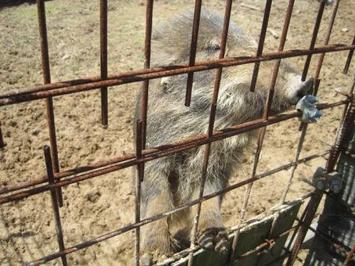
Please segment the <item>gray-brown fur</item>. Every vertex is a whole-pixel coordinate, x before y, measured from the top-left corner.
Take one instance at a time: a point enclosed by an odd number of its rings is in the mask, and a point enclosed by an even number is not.
[[[186,137],[206,132],[209,119],[210,106],[215,74],[215,70],[194,73],[191,107],[184,107],[184,101],[187,75],[174,76],[151,81],[149,95],[147,130],[147,146],[151,147],[171,143]],[[146,163],[145,178],[142,184],[142,217],[148,217],[172,209],[197,197],[200,185],[205,147],[200,147],[188,151]],[[221,129],[257,118],[262,115],[270,81],[272,62],[269,68],[261,68],[255,93],[249,90],[253,65],[246,65],[223,70],[215,122],[215,129]],[[152,65],[165,65],[188,62],[193,12],[188,12],[159,26],[153,34],[153,44]],[[166,255],[176,250],[177,242],[188,242],[194,211],[193,207],[191,211],[185,211],[143,227],[142,245],[143,263],[147,264],[152,254]],[[207,171],[207,177],[204,193],[209,194],[225,187],[234,168],[238,167],[238,159],[256,132],[249,132],[213,143]],[[199,229],[199,241],[202,246],[222,251],[225,238],[220,211],[220,198],[215,198],[203,203]],[[300,77],[289,64],[282,62],[272,107],[273,112],[284,111],[297,101],[301,92],[305,92],[312,82],[301,82]],[[220,40],[224,17],[202,8],[197,53],[197,60],[218,58]],[[228,51],[236,56],[244,53],[255,54],[255,41],[231,21],[227,46]],[[137,120],[140,111],[138,102],[137,107]]]

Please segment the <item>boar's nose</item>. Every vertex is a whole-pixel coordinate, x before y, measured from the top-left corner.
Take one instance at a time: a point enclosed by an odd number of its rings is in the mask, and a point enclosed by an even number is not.
[[[306,95],[309,94],[311,94],[313,90],[314,80],[315,79],[311,78],[309,79],[303,83],[297,93],[297,95],[300,99],[301,98]]]

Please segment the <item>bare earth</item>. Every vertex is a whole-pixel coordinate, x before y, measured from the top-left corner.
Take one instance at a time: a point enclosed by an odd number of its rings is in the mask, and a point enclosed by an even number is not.
[[[100,122],[100,97],[97,91],[54,98],[60,166],[63,170],[133,152],[133,118],[135,97],[142,84],[131,84],[109,88],[109,129],[102,129]],[[65,244],[68,247],[134,222],[134,197],[132,169],[126,169],[63,188],[65,206],[61,210]],[[71,0],[54,0],[46,3],[52,82],[99,75],[99,1]],[[45,103],[43,100],[0,108],[0,116],[6,147],[0,151],[0,186],[27,181],[45,174],[42,148],[48,141]],[[49,192],[14,203],[0,206],[0,265],[19,265],[58,250]],[[42,82],[36,5],[24,4],[0,9],[0,94],[27,89]],[[109,74],[143,68],[143,57],[145,9],[143,1],[109,0]],[[294,160],[299,135],[297,118],[286,122],[268,127],[265,144],[262,152],[258,174]],[[133,253],[134,233],[129,232],[68,256],[70,265],[129,265]],[[343,97],[335,93],[335,88],[350,89],[354,73],[353,65],[348,75],[341,74],[348,53],[341,52],[327,55],[322,69],[319,95],[322,102],[338,101]],[[314,0],[298,0],[296,4],[285,49],[308,48],[319,3]],[[320,122],[309,127],[301,157],[322,153],[333,144],[343,107],[326,111]],[[249,218],[267,211],[279,201],[290,174],[289,169],[255,183],[247,214]],[[235,2],[232,19],[257,38],[261,25],[264,1],[244,0]],[[340,4],[338,15],[332,34],[331,43],[351,43],[354,34],[355,16],[355,1],[343,0]],[[318,159],[298,167],[287,199],[292,200],[312,190],[302,179],[312,176],[316,168],[325,164],[325,159]],[[226,195],[223,205],[223,217],[227,226],[236,225],[239,220],[245,186]],[[183,10],[193,7],[195,1],[179,0],[160,0],[155,2],[154,24]],[[288,0],[278,0],[273,4],[269,27],[280,36]],[[250,177],[254,152],[249,152],[245,157],[244,162],[232,179],[231,184]],[[323,45],[333,6],[326,6],[317,45]],[[279,41],[268,31],[265,51],[276,51]],[[204,4],[222,13],[224,8],[222,0],[205,0]],[[309,74],[314,75],[318,56],[314,56]],[[305,57],[294,60],[301,70]],[[48,265],[60,265],[60,260],[54,260]]]

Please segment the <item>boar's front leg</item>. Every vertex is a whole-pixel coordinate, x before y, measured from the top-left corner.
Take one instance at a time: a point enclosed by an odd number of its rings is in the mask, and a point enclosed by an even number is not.
[[[141,206],[142,218],[147,218],[173,209],[172,195],[169,189],[168,181],[164,174],[153,167],[147,167],[146,172],[145,179],[142,184],[142,204]],[[171,250],[170,235],[168,225],[168,217],[160,219],[152,223],[150,223],[142,227],[142,248],[141,265],[151,265],[153,257],[158,257],[162,255],[169,255],[173,251]]]
[[[223,253],[227,252],[228,246],[228,235],[223,224],[221,215],[220,210],[221,201],[220,197],[214,197],[202,203],[199,222],[199,228],[197,236],[197,242],[202,248],[210,250],[214,250],[218,252]],[[217,191],[218,190],[214,185],[207,182],[205,186],[204,195],[209,194]],[[198,198],[199,188],[194,192],[194,198]],[[197,205],[193,209],[193,214],[196,215]]]

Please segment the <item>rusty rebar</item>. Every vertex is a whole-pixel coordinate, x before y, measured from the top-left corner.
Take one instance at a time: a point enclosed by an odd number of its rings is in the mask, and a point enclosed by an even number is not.
[[[108,11],[107,0],[100,0],[100,61],[101,79],[106,79],[107,77],[107,34],[108,28],[107,30]],[[105,129],[108,125],[108,90],[106,86],[103,86],[100,91],[101,95],[101,123]]]
[[[271,107],[274,91],[279,69],[281,61],[281,59],[278,59],[275,64],[273,71],[272,77],[271,84],[269,89],[263,116],[264,119],[268,119]],[[294,5],[294,0],[290,0],[287,9],[286,13],[282,32],[279,45],[278,51],[283,51],[285,44],[292,14]],[[258,143],[253,166],[252,177],[255,176],[263,144],[266,132],[266,127],[264,127],[259,134]],[[248,204],[253,183],[250,183],[247,188],[244,201],[238,228],[244,220],[245,212],[246,214],[246,209]],[[235,234],[232,244],[232,251],[229,259],[231,263],[235,256],[235,252],[236,248],[239,238],[240,230],[238,229]]]
[[[317,17],[313,31],[312,38],[310,46],[310,50],[314,48],[317,38],[319,29],[321,22],[324,9],[325,5],[325,1],[321,1]],[[301,123],[300,126],[301,133],[297,148],[296,157],[295,162],[298,159],[302,150],[304,140],[306,135],[308,124],[304,123]],[[322,53],[318,63],[314,78],[315,80],[315,84],[313,90],[313,95],[317,95],[318,90],[320,83],[319,76],[325,54]],[[331,20],[329,25],[325,42],[325,45],[327,45],[330,39],[330,37],[334,23],[338,8],[339,2],[338,0],[333,11]],[[287,186],[282,196],[280,204],[282,204],[285,200],[293,179],[297,166],[296,164],[292,169]],[[305,63],[304,70],[302,74],[302,81],[306,80],[311,59],[311,56],[308,56]]]
[[[104,168],[100,168],[79,174],[72,177],[58,181],[53,187],[60,187],[75,183],[92,178],[96,176],[102,175],[121,169],[129,167],[141,162],[146,162],[172,154],[186,150],[212,142],[243,133],[293,118],[302,115],[296,111],[291,113],[274,116],[270,116],[268,120],[259,119],[241,124],[222,130],[214,131],[214,134],[208,139],[206,134],[200,135],[184,142],[179,142],[175,144],[164,145],[151,150],[148,152],[143,152],[144,158],[138,160],[134,157],[124,157],[115,163],[108,165]],[[49,190],[51,186],[47,185],[43,185],[41,186],[30,189],[7,196],[0,197],[0,204],[20,199]],[[348,101],[342,101],[331,104],[318,105],[318,109],[321,110],[338,106],[343,105]]]
[[[57,192],[55,188],[52,188],[50,191],[52,203],[52,205],[55,221],[55,226],[57,238],[57,240],[60,252],[63,252],[65,249],[63,237],[62,227],[61,222],[59,206],[58,202],[59,202],[57,198],[58,196]],[[49,146],[45,145],[44,148],[44,153],[48,182],[50,184],[55,184],[54,171],[53,171],[51,154]],[[66,255],[64,254],[60,256],[62,261],[63,266],[69,265],[67,263]]]
[[[351,131],[354,127],[355,115],[355,105],[353,102],[348,108],[347,112],[342,124],[339,128],[339,134],[337,134],[336,142],[335,143],[331,150],[329,157],[332,160],[328,160],[326,167],[326,170],[328,173],[333,171],[341,151],[345,148],[351,137]]]
[[[244,221],[247,207],[249,202],[250,197],[252,188],[254,183],[253,182],[249,184],[248,185],[245,194],[242,208],[239,222],[233,238],[231,249],[231,252],[229,258],[229,262],[231,263],[234,261],[235,257],[236,248],[237,246],[240,234],[241,225]],[[251,178],[254,178],[256,175],[257,168],[259,161],[261,152],[263,145],[264,139],[266,132],[266,127],[263,127],[260,131],[259,133],[257,147],[255,155],[254,160],[253,168]]]
[[[195,0],[195,4],[193,21],[192,32],[191,36],[190,49],[189,66],[193,66],[195,64],[197,45],[198,41],[198,37],[200,18],[202,2],[202,0]],[[190,106],[191,100],[192,88],[194,72],[190,72],[189,74],[188,72],[185,100],[185,106]]]
[[[267,0],[265,5],[264,14],[260,35],[256,57],[260,57],[262,55],[264,46],[267,28],[272,4],[272,0]],[[254,92],[257,81],[258,74],[260,66],[260,62],[256,62],[254,66],[250,88],[250,91]]]
[[[146,15],[145,13],[146,18],[145,27],[145,43],[144,54],[145,58],[144,63],[144,69],[150,69],[151,53],[151,40],[152,34],[153,12],[153,8],[154,0],[146,0]],[[141,111],[140,118],[143,124],[142,127],[143,148],[145,148],[146,144],[147,117],[148,109],[149,86],[149,79],[145,79],[143,83],[142,91],[141,106]]]
[[[144,177],[144,161],[143,163],[137,164],[137,174],[135,178],[135,223],[139,223],[141,218],[140,213],[141,190],[141,182],[143,181]],[[140,119],[136,123],[136,156],[138,160],[142,157],[143,143],[143,123]],[[137,266],[141,265],[140,264],[140,227],[135,228],[135,262]]]
[[[346,115],[339,128],[338,131],[334,146],[331,148],[326,165],[326,172],[329,173],[333,171],[342,147],[348,139],[350,135],[349,130],[354,127],[355,113],[355,107],[352,101],[346,113]],[[316,189],[314,194],[310,200],[308,208],[303,221],[302,220],[302,225],[298,231],[297,237],[295,243],[293,247],[286,265],[291,266],[294,262],[305,236],[308,229],[320,202],[323,194],[320,190]]]
[[[300,248],[303,242],[305,236],[312,221],[317,209],[323,195],[321,191],[317,190],[316,190],[314,194],[312,196],[307,206],[303,221],[301,225],[298,230],[296,239],[286,264],[287,266],[291,266],[293,265],[295,261]]]
[[[102,235],[90,240],[81,243],[65,249],[61,252],[58,252],[48,255],[30,263],[29,265],[38,265],[46,262],[60,257],[63,255],[69,254],[88,247],[121,234],[125,233],[138,227],[141,227],[147,224],[169,216],[173,214],[186,209],[201,202],[223,194],[229,191],[233,190],[262,178],[266,177],[270,174],[264,175],[259,175],[252,179],[247,179],[243,181],[233,185],[229,186],[222,190],[204,196],[200,199],[193,200],[174,209],[166,212],[142,219],[139,223],[135,223],[127,225],[116,230]],[[315,193],[311,192],[304,196],[303,195],[302,201],[310,197]]]
[[[55,175],[56,178],[64,178],[73,175],[88,173],[95,170],[99,170],[101,168],[107,167],[120,166],[114,170],[110,169],[110,170],[114,171],[138,164],[142,161],[147,161],[143,159],[141,160],[136,160],[135,156],[129,155],[127,156],[120,157],[110,160],[96,163],[72,169],[67,170]],[[0,194],[5,194],[10,192],[27,188],[45,183],[47,179],[46,176],[38,178],[35,178],[30,181],[14,185],[9,186],[5,186],[0,189]],[[149,150],[145,150],[144,154],[151,157],[150,161],[151,160],[172,154],[174,151],[167,149],[169,146],[173,148],[173,145],[164,145]],[[203,140],[204,136],[199,137],[201,138],[186,139],[186,142],[181,142],[175,143],[174,148],[183,145],[189,145],[184,147],[184,148],[180,150],[176,150],[175,152],[183,151],[196,146],[204,144],[194,141]],[[164,151],[165,149],[169,153],[160,154],[156,154],[157,151]],[[297,116],[291,116],[287,118],[290,119]],[[280,122],[277,119],[274,123]],[[337,106],[336,104],[331,107]],[[282,121],[287,119],[283,119]],[[108,173],[112,171],[106,172]],[[84,178],[84,180],[88,178]],[[228,131],[228,129],[225,130]]]
[[[309,48],[309,50],[313,50],[315,46],[322,18],[326,0],[321,0],[316,19],[316,21],[314,25],[311,41]],[[308,71],[311,61],[312,57],[311,53],[310,55],[308,55],[305,62],[303,71],[302,76],[302,81],[305,81],[307,76]]]
[[[350,66],[352,59],[354,51],[354,49],[351,49],[349,52],[346,62],[345,66],[344,67],[343,73],[346,74],[347,74],[350,67]],[[355,44],[355,34],[353,38],[352,44]]]
[[[210,110],[209,123],[207,131],[207,139],[210,139],[213,135],[214,126],[217,107],[218,97],[222,75],[223,68],[218,68],[216,73],[212,98]],[[226,4],[224,18],[221,40],[219,59],[224,58],[225,54],[229,28],[231,11],[232,7],[232,0],[226,0]],[[203,197],[205,184],[207,176],[207,172],[209,160],[211,149],[211,141],[205,147],[204,159],[203,164],[201,176],[200,186],[198,198],[200,199]],[[197,204],[197,208],[192,229],[191,238],[191,244],[190,248],[193,249],[195,245],[197,238],[198,227],[202,204],[202,200]],[[193,262],[193,253],[189,252],[188,266],[192,266]]]
[[[341,44],[333,44],[326,46],[319,47],[312,50],[305,49],[289,50],[278,52],[265,53],[259,57],[252,56],[230,57],[226,57],[222,59],[206,61],[202,61],[191,67],[187,65],[179,65],[145,69],[136,71],[121,73],[109,76],[107,80],[102,80],[99,78],[89,78],[78,80],[65,81],[56,83],[38,86],[26,91],[15,93],[7,93],[0,96],[0,106],[2,106],[46,98],[50,96],[55,96],[64,95],[101,88],[103,86],[113,86],[152,79],[155,79],[168,76],[184,74],[191,72],[196,72],[219,68],[222,67],[228,67],[272,60],[324,53],[325,52],[338,52],[348,50],[355,49],[355,44],[351,45]]]
[[[2,126],[0,121],[0,149],[4,148],[5,147],[5,143],[3,137],[2,130]]]
[[[324,45],[328,45],[329,43],[333,27],[337,13],[340,1],[341,0],[337,0],[334,6],[334,7],[328,29],[324,43]],[[322,67],[325,55],[325,53],[321,53],[319,58],[315,76],[314,79],[319,79],[320,72]],[[317,92],[314,92],[314,94],[317,94]]]
[[[40,37],[41,55],[44,84],[48,84],[51,83],[50,64],[49,60],[48,43],[46,22],[45,7],[44,0],[37,0],[37,8],[39,29]],[[46,97],[47,120],[48,124],[50,144],[52,155],[53,161],[52,159],[54,173],[59,173],[59,163],[57,143],[54,113],[53,100],[51,96]],[[63,198],[61,189],[59,188],[56,192],[58,195],[59,206],[62,207],[63,205]]]
[[[281,59],[278,59],[275,63],[272,75],[271,83],[267,98],[263,115],[264,119],[267,119],[270,113],[270,111],[274,94],[275,87],[278,75],[281,62]],[[287,38],[288,31],[292,15],[295,0],[290,0],[287,8],[284,25],[283,28],[278,49],[279,52],[283,51],[284,49]]]

